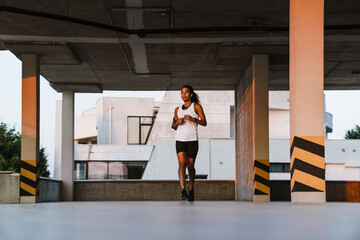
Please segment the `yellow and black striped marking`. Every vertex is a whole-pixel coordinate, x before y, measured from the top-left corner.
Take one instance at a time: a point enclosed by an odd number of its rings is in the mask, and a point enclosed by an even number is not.
[[[270,195],[270,187],[269,168],[269,160],[255,160],[254,167],[254,195]]]
[[[39,196],[39,170],[35,160],[22,160],[20,166],[21,167],[20,174],[20,196]]]
[[[291,140],[290,156],[291,156],[290,164],[291,172],[291,192],[325,192],[325,160],[324,156],[325,152],[324,143],[324,136],[309,136],[305,137],[303,136],[299,137],[295,136]]]

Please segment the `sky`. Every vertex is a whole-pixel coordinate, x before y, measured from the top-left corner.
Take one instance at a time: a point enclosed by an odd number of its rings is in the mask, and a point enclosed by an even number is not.
[[[21,131],[21,61],[8,51],[0,51],[0,122],[5,122],[10,127],[15,127],[16,131]],[[346,130],[354,128],[356,123],[360,125],[360,112],[357,105],[360,101],[360,91],[325,91],[325,97],[326,111],[333,114],[333,132],[328,135],[328,139],[343,139],[345,134]],[[55,100],[61,100],[62,95],[51,88],[47,80],[42,77],[40,79],[40,146],[45,147],[48,154],[49,166],[52,174],[53,172],[54,149],[55,135]],[[84,110],[94,107],[97,100],[102,96],[123,97],[136,97],[153,98],[157,101],[161,101],[165,93],[162,91],[105,91],[101,94],[91,94],[79,93],[75,94],[75,117],[81,116]]]

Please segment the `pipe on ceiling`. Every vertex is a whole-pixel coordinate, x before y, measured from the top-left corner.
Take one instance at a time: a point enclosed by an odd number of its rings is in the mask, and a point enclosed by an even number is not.
[[[56,20],[69,22],[84,25],[90,26],[98,28],[103,29],[114,31],[131,35],[137,35],[140,37],[144,37],[148,34],[161,34],[184,33],[194,33],[217,32],[262,32],[275,33],[273,32],[285,33],[289,31],[289,27],[260,27],[256,25],[251,26],[223,27],[205,27],[183,28],[150,29],[134,29],[132,30],[111,25],[95,22],[73,17],[68,16],[36,11],[32,10],[2,5],[0,8],[1,11],[6,12],[26,15],[39,17]],[[324,30],[360,30],[360,24],[356,24],[352,25],[347,25],[325,26]]]

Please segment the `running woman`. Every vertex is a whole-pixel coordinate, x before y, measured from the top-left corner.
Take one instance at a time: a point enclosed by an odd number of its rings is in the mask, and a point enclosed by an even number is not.
[[[181,199],[183,200],[194,201],[194,190],[195,170],[194,165],[198,150],[198,124],[206,127],[207,123],[206,118],[198,96],[194,91],[192,87],[186,84],[181,90],[181,97],[184,102],[184,104],[175,109],[172,128],[176,130],[176,148],[179,166],[178,172],[181,190]],[[188,170],[190,180],[189,193],[185,190],[186,167]]]

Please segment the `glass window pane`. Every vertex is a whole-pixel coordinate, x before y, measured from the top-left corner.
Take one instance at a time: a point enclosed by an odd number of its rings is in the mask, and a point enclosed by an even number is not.
[[[105,162],[89,162],[88,164],[89,170],[88,175],[88,179],[107,179],[107,163]]]
[[[86,163],[76,163],[75,166],[74,179],[77,180],[82,180],[86,179]]]
[[[150,117],[141,117],[141,124],[152,124],[152,118]]]
[[[147,162],[136,162],[130,161],[132,162],[122,162],[126,165],[127,169],[127,178],[130,179],[142,179],[143,174],[146,166]]]
[[[286,172],[290,172],[290,165],[291,164],[287,163],[285,164],[284,165],[284,171]]]
[[[141,144],[146,144],[146,140],[148,135],[150,132],[150,130],[151,126],[150,126],[144,125],[146,126],[141,126]]]
[[[109,179],[127,179],[127,169],[125,165],[123,163],[119,162],[109,162]]]
[[[279,163],[271,163],[270,166],[270,172],[283,172],[283,164]]]
[[[139,117],[128,117],[128,144],[139,144]]]

